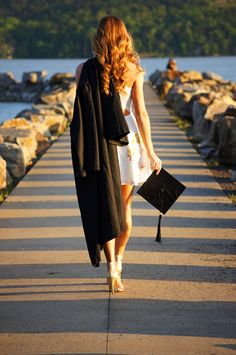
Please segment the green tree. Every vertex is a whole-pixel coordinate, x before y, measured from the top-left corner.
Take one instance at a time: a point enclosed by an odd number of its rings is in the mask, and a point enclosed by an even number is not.
[[[124,20],[128,30],[134,37],[135,48],[140,55],[173,56],[218,55],[234,55],[236,51],[236,28],[235,24],[236,12],[236,3],[232,1],[225,2],[214,0],[138,0],[134,3],[130,0],[56,0],[52,1],[44,0],[37,1],[23,0],[0,0],[0,57],[5,58],[9,57],[24,58],[70,58],[87,57],[91,55],[91,39],[99,21],[105,15],[112,15],[120,17]]]

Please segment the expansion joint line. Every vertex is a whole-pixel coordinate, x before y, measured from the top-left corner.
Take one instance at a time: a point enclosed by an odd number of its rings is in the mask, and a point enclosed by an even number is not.
[[[110,312],[111,296],[111,292],[107,291],[109,292],[108,304],[107,319],[107,329],[106,344],[106,351],[105,355],[108,355],[108,344],[109,338],[110,322]]]

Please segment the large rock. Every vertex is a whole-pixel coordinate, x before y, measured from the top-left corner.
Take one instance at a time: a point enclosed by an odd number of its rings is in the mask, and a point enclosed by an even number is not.
[[[208,135],[211,123],[209,120],[205,120],[205,114],[208,106],[209,106],[213,99],[212,95],[208,94],[199,94],[201,95],[196,95],[193,104],[192,112],[193,124],[193,138],[198,141],[201,140]]]
[[[26,166],[31,164],[32,160],[36,157],[36,153],[38,145],[36,137],[36,132],[31,130],[32,129],[21,129],[13,127],[7,127],[1,126],[0,129],[0,133],[4,138],[4,142],[14,143],[21,147],[24,156],[25,164]]]
[[[16,138],[16,142],[22,149],[24,153],[25,157],[25,163],[27,166],[31,164],[34,158],[35,159],[36,158],[38,146],[38,142],[37,141],[35,132],[31,131],[32,130],[24,130],[25,132],[25,136],[19,136]]]
[[[51,138],[51,134],[48,128],[45,124],[38,122],[33,122],[29,121],[24,118],[14,118],[16,119],[9,120],[4,122],[2,126],[0,126],[0,130],[1,132],[1,127],[4,128],[15,128],[26,129],[31,130],[34,134],[35,132],[35,137],[37,142],[36,155],[40,153],[42,151],[49,147]]]
[[[71,73],[55,73],[50,79],[49,81],[50,85],[61,84],[64,82],[73,81],[75,80],[75,76]]]
[[[43,90],[45,85],[43,81],[46,72],[42,71],[43,72],[35,72],[23,73],[23,82],[16,82],[12,73],[11,72],[5,73],[0,74],[0,101],[13,102],[11,101],[22,102],[20,101],[27,102],[32,102],[39,98],[41,93]]]
[[[63,115],[65,114],[65,110],[61,105],[61,104],[50,105],[44,104],[33,104],[31,108],[20,111],[16,116],[17,117],[23,117],[27,119],[28,120],[30,120],[32,115],[36,114],[37,115],[55,115],[60,114],[58,115]]]
[[[61,103],[57,104],[50,105],[46,104],[36,104],[32,105],[32,109],[33,113],[43,115],[64,115],[65,111],[63,107],[62,108]]]
[[[211,72],[203,72],[202,75],[203,78],[209,80],[211,80],[219,82],[225,82],[224,78],[221,76],[215,73]]]
[[[14,143],[3,142],[5,143],[1,144],[0,145],[0,154],[7,163],[7,168],[11,175],[16,178],[20,177],[25,174],[26,170],[26,164],[24,152],[20,146]]]
[[[18,90],[18,88],[19,84],[15,81],[13,74],[10,72],[6,72],[8,73],[1,73],[0,76],[0,101],[8,102],[15,101],[20,101],[20,90]]]
[[[236,105],[236,101],[231,98],[232,97],[226,96],[224,96],[220,98],[215,98],[212,103],[208,106],[204,117],[208,120],[212,120],[216,118],[218,116],[224,113],[228,106],[233,105],[233,106]]]
[[[68,122],[64,115],[40,115],[35,114],[31,115],[31,121],[34,123],[41,123],[47,126],[51,134],[59,134],[63,133],[67,126],[67,122]]]
[[[73,116],[74,104],[74,97],[69,98],[67,101],[64,101],[58,104],[58,108],[59,107],[64,110],[64,113],[63,114],[70,120],[71,120]]]
[[[52,138],[53,138],[50,131],[46,125],[42,123],[38,122],[32,122],[33,129],[36,131],[36,139],[38,144],[37,147],[36,153],[37,155],[41,153],[50,146]]]
[[[18,116],[22,116],[28,118],[26,119],[30,119],[32,114],[43,115],[63,115],[67,117],[69,119],[71,119],[73,115],[74,97],[74,96],[70,97],[65,101],[62,101],[59,103],[51,105],[45,104],[34,104],[30,110],[26,110],[21,112]]]
[[[182,90],[182,89],[175,85],[169,90],[169,91],[166,97],[167,105],[174,109],[176,113],[182,117],[187,118],[192,118],[192,111],[193,99],[192,101],[193,94],[190,92],[186,92]]]
[[[163,72],[157,69],[157,70],[150,75],[149,79],[151,83],[154,87],[154,88],[156,87],[156,83],[159,77],[161,77],[161,76]]]
[[[150,76],[150,80],[153,86],[157,91],[159,94],[164,96],[165,97],[172,86],[175,79],[181,75],[181,72],[177,71],[173,71],[167,70],[162,72],[158,70],[157,70]]]
[[[212,121],[208,121],[210,124],[210,129],[206,139],[197,145],[202,156],[206,159],[218,159],[219,164],[235,166],[236,164],[236,106],[229,106],[225,112],[225,113],[219,116]]]
[[[65,109],[62,105],[58,104],[56,105],[35,105],[30,109],[21,111],[17,116],[17,117],[22,116],[27,119],[27,121],[34,125],[35,123],[39,123],[47,127],[51,135],[52,134],[59,134],[63,133],[67,126],[67,119],[65,116]],[[48,134],[45,136],[49,136]]]
[[[11,120],[5,121],[0,128],[0,133],[4,138],[4,142],[9,142],[18,144],[22,149],[25,155],[26,165],[29,165],[36,156],[36,152],[38,148],[38,144],[36,127],[30,122],[23,118],[16,118]],[[38,132],[40,138],[41,140],[41,131]]]
[[[75,96],[76,88],[75,78],[73,74],[69,73],[57,73],[51,77],[50,81],[46,80],[47,72],[43,70],[44,71],[35,71],[27,72],[23,73],[22,82],[16,82],[14,78],[12,73],[4,73],[0,74],[0,101],[11,102],[13,101],[18,102],[22,101],[25,102],[33,102],[43,104],[56,104],[65,101],[69,100]]]
[[[218,146],[218,136],[216,126],[216,122],[217,120],[212,121],[208,121],[204,120],[204,123],[209,125],[209,129],[207,137],[198,144],[198,150],[201,155],[204,159],[214,159],[214,160],[218,159],[216,151]]]
[[[41,93],[41,89],[37,90],[39,91],[26,90],[22,91],[21,94],[21,101],[24,102],[29,102],[27,103],[33,102],[39,98]]]
[[[21,90],[19,87],[19,83],[15,84],[10,85],[8,88],[6,88],[0,87],[0,101],[7,102],[22,102],[21,91]]]
[[[36,137],[37,140],[41,140],[42,139],[41,136],[42,136],[46,137],[50,139],[51,137],[51,133],[46,124],[44,124],[40,122],[31,122],[32,124],[33,129],[36,131]],[[40,139],[37,138],[38,136]]]
[[[218,160],[219,164],[229,165],[236,166],[236,106],[232,107],[229,107],[223,115],[217,120],[218,142],[218,147],[217,151],[218,155]]]
[[[24,72],[22,78],[22,82],[25,83],[35,84],[42,83],[48,74],[46,70],[41,70],[43,71],[38,71]]]
[[[168,93],[172,87],[173,85],[174,84],[170,81],[167,81],[167,80],[163,82],[162,87],[162,95],[165,97]]]
[[[216,81],[212,80],[208,80],[204,79],[203,80],[199,82],[195,82],[198,86],[198,88],[204,90],[205,92],[212,93],[219,92],[219,85]]]
[[[16,118],[12,119],[9,120],[5,121],[4,121],[0,127],[9,128],[13,128],[11,127],[17,128],[30,129],[32,128],[32,124],[30,122],[23,118]]]
[[[67,126],[67,119],[62,115],[46,115],[45,114],[43,123],[47,126],[52,134],[60,134],[64,132]]]
[[[12,72],[7,72],[5,73],[0,73],[0,89],[5,89],[12,85],[15,85],[16,83],[16,81]]]
[[[47,126],[44,124],[40,122],[34,122],[26,119],[22,117],[18,117],[13,119],[5,121],[0,127],[9,128],[15,127],[13,128],[29,129],[35,131],[37,136],[37,133],[39,133],[49,138],[51,137],[51,134]]]
[[[1,155],[0,158],[0,190],[4,189],[6,187],[7,183],[7,175],[6,162],[2,157]]]
[[[203,78],[202,74],[200,72],[192,70],[188,71],[185,71],[179,76],[178,81],[181,83],[196,81],[201,81]]]
[[[76,90],[76,86],[75,82],[70,82],[66,83],[62,83],[64,84],[54,86],[51,91],[47,92],[43,92],[40,97],[36,102],[38,104],[47,104],[51,105],[60,103],[61,102],[66,101],[70,98],[75,96]]]

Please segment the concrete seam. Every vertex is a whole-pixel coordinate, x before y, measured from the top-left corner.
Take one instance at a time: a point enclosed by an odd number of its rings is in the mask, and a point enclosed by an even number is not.
[[[108,345],[109,337],[110,321],[110,309],[111,295],[109,291],[108,305],[107,320],[107,329],[106,344],[106,351],[105,355],[108,355]]]

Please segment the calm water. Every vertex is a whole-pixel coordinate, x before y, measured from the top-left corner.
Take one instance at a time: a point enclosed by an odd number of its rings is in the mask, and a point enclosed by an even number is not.
[[[35,70],[46,70],[49,77],[56,72],[70,72],[74,73],[77,65],[86,59],[15,59],[11,60],[0,60],[0,73],[10,71],[15,75],[16,80],[21,81],[23,72]],[[189,70],[191,69],[199,71],[211,71],[221,75],[228,80],[236,81],[236,56],[223,57],[189,57],[182,58],[174,57],[177,61],[178,67],[181,70]],[[24,108],[31,106],[25,103],[0,103],[0,122],[14,117],[18,112]],[[168,58],[145,58],[140,61],[146,73],[145,80],[148,80],[149,75],[157,69],[163,70],[165,69]]]

